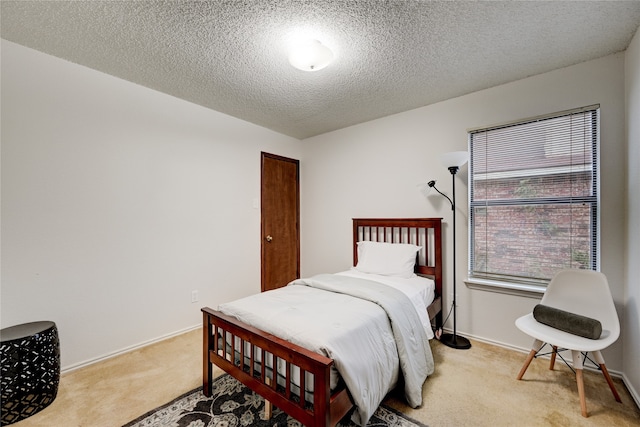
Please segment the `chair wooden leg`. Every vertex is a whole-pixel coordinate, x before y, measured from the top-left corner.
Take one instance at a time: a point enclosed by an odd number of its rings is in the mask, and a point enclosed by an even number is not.
[[[576,379],[579,397],[580,401],[581,411],[583,417],[588,417],[586,405],[585,391],[584,386],[583,370],[584,360],[584,355],[579,351],[571,350],[572,355],[573,365],[576,375]]]
[[[605,365],[604,359],[600,351],[594,351],[593,355],[599,365],[602,372],[613,394],[616,401],[621,403],[621,399],[616,389],[609,373]]]
[[[552,346],[553,351],[552,352],[550,361],[550,365],[549,369],[552,370],[554,369],[556,357],[558,349],[558,347],[556,346]]]
[[[581,409],[582,417],[588,417],[586,405],[585,391],[584,388],[583,369],[576,369],[576,378]]]
[[[621,399],[616,389],[612,380],[604,363],[603,363],[599,365],[606,380],[613,394],[615,399],[617,402],[621,402]]]
[[[528,367],[533,359],[537,353],[537,350],[533,349],[532,349],[529,354],[527,358],[518,375],[517,380],[521,380]]]

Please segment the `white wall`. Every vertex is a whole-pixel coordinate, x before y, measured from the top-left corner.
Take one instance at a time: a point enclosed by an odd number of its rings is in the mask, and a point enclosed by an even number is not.
[[[628,230],[626,242],[626,271],[625,313],[621,328],[624,342],[623,353],[623,369],[625,376],[625,381],[633,390],[636,402],[640,405],[640,261],[640,223],[638,219],[640,215],[640,30],[639,28],[626,53],[625,73],[626,79],[627,103],[627,198],[626,221]]]
[[[441,190],[451,194],[451,175],[438,158],[444,152],[468,149],[467,130],[593,104],[601,104],[602,238],[602,270],[608,277],[621,316],[624,298],[624,246],[619,243],[625,240],[624,211],[625,161],[624,54],[618,54],[519,81],[304,140],[304,166],[302,170],[302,193],[304,197],[302,208],[302,274],[306,275],[349,268],[351,264],[351,218],[359,216],[372,217],[443,217],[445,221],[445,297],[451,302],[451,212],[449,203],[437,194],[424,198],[415,186],[435,178]],[[513,347],[529,349],[532,341],[513,325],[516,318],[531,311],[538,299],[468,289],[460,280],[458,286],[458,332]],[[466,278],[468,237],[467,228],[468,201],[467,194],[467,166],[457,175],[456,190],[458,210],[457,223],[457,278]],[[622,345],[620,340],[604,354],[612,371],[622,370]]]
[[[312,138],[299,141],[110,76],[2,40],[2,218],[1,326],[43,319],[55,320],[61,332],[63,369],[200,324],[200,306],[210,305],[259,291],[259,211],[251,206],[259,194],[260,150],[301,159],[302,275],[345,269],[351,265],[351,217],[438,216],[445,218],[445,286],[451,290],[451,213],[446,201],[437,196],[423,197],[415,185],[435,178],[443,191],[450,192],[451,176],[437,159],[442,152],[467,149],[467,129],[597,103],[602,105],[602,269],[609,278],[623,323],[625,350],[620,341],[605,354],[610,370],[623,370],[636,389],[640,391],[639,330],[638,239],[625,239],[624,187],[629,200],[629,236],[640,236],[636,219],[640,213],[638,170],[640,124],[631,118],[640,117],[640,45],[637,34],[626,56],[618,54]],[[513,326],[513,320],[533,307],[535,299],[471,290],[458,283],[458,331],[513,347],[528,348],[530,340]],[[458,278],[466,277],[467,167],[457,176],[458,230]],[[625,70],[628,95],[628,128],[625,136]],[[189,303],[192,289],[199,289],[200,302]]]
[[[2,238],[1,327],[37,320],[55,320],[60,334],[63,369],[201,324],[200,306],[218,303],[260,291],[260,215],[252,205],[260,193],[260,151],[298,158],[301,150],[299,141],[155,91],[2,40]],[[191,290],[198,290],[200,302],[191,304]]]

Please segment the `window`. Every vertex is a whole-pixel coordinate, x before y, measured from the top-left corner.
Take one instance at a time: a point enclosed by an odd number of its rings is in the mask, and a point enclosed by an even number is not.
[[[469,132],[470,156],[470,228],[470,279],[481,279],[513,284],[545,286],[557,271],[567,268],[598,269],[599,215],[598,167],[599,123],[599,105],[527,120]]]

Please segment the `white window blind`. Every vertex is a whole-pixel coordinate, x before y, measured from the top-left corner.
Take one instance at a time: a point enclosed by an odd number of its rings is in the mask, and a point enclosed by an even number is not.
[[[598,208],[599,202],[598,179],[599,106],[593,106],[523,121],[518,123],[471,131],[469,135],[470,153],[470,278],[476,278],[545,286],[557,271],[565,268],[598,269]]]

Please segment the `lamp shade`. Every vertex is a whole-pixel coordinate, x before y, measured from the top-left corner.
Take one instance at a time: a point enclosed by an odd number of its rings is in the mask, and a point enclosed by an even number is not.
[[[441,156],[441,163],[446,167],[460,167],[467,163],[469,159],[469,153],[466,151],[458,151],[445,153]]]
[[[313,40],[299,44],[293,48],[290,53],[289,60],[290,64],[296,68],[305,71],[317,71],[327,66],[333,59],[333,54],[330,49],[317,40]]]

